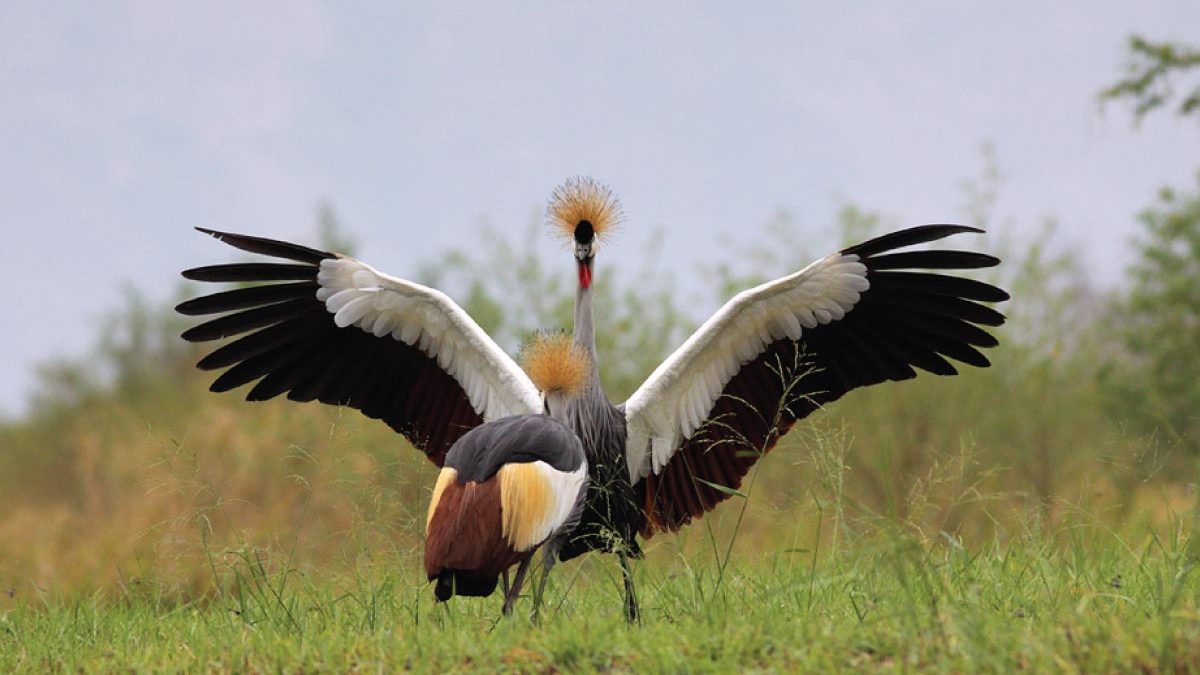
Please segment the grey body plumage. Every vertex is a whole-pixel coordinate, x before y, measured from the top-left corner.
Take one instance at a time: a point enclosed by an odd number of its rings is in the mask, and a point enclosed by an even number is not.
[[[586,503],[579,526],[559,552],[561,560],[566,561],[592,550],[621,553],[640,558],[641,552],[636,537],[644,518],[634,489],[629,480],[625,453],[626,427],[624,411],[610,403],[595,378],[580,397],[570,402],[561,418],[582,440],[589,467],[589,480]]]

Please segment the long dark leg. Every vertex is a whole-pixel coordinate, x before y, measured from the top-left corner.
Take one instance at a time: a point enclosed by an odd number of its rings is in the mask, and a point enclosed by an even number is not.
[[[505,595],[505,599],[502,610],[503,615],[507,616],[511,615],[513,606],[520,593],[532,556],[530,556],[520,562],[511,587],[508,590]]]
[[[640,622],[640,615],[634,585],[632,574],[629,564],[628,556],[623,553],[618,553],[621,568],[624,581],[625,593],[625,615],[628,623]]]
[[[510,586],[509,572],[506,568],[501,575],[501,585],[502,595],[507,597]]]
[[[556,561],[557,557],[557,547],[548,546],[543,548],[542,561],[542,572],[539,580],[535,582],[534,603],[531,619],[534,624],[538,623],[540,615],[540,607],[542,603],[543,596],[550,572]]]

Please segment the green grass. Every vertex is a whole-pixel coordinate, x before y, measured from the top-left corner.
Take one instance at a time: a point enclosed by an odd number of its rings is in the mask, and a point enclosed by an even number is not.
[[[627,626],[622,618],[619,582],[612,559],[597,557],[556,569],[542,625],[530,625],[526,598],[512,619],[499,618],[499,597],[435,605],[414,556],[331,571],[291,569],[278,558],[253,550],[215,556],[213,571],[221,581],[222,595],[180,604],[146,587],[128,587],[124,594],[24,603],[0,614],[0,671],[215,670],[290,671],[530,671],[727,672],[745,670],[991,672],[1188,672],[1200,670],[1200,586],[1191,534],[1180,527],[1165,539],[1148,534],[1136,545],[1098,527],[1073,526],[1067,546],[1053,546],[1033,534],[968,550],[949,536],[925,541],[877,522],[878,527],[834,554],[791,549],[733,561],[719,580],[714,564],[701,565],[662,546],[635,570],[645,613],[641,626]]]
[[[973,378],[909,383],[894,396],[874,389],[841,404],[856,411],[853,426],[832,413],[807,420],[761,463],[744,492],[677,534],[655,536],[635,570],[644,614],[641,626],[625,625],[615,560],[597,554],[556,569],[542,626],[531,626],[525,599],[512,620],[499,620],[500,597],[437,606],[420,572],[421,528],[433,470],[383,426],[341,409],[280,403],[251,406],[190,387],[169,395],[101,399],[54,418],[0,430],[0,605],[0,672],[95,671],[556,671],[677,672],[685,671],[1200,672],[1200,585],[1194,457],[1158,456],[1157,446],[1114,433],[1091,407],[1067,396],[1037,412],[985,372]]]

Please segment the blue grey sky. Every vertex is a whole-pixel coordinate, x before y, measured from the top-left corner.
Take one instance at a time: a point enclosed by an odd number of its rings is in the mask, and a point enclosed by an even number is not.
[[[1200,125],[1160,114],[1135,131],[1123,107],[1101,113],[1093,95],[1121,71],[1129,33],[1200,43],[1200,2],[1161,2],[568,3],[236,2],[0,3],[0,202],[4,204],[3,303],[6,343],[0,354],[0,410],[19,415],[37,362],[84,353],[104,313],[119,306],[122,283],[164,299],[177,287],[179,269],[224,258],[229,252],[190,230],[202,226],[312,241],[317,201],[330,200],[358,242],[361,258],[402,277],[449,247],[472,245],[481,217],[517,236],[541,210],[552,187],[569,175],[590,174],[611,185],[622,197],[627,221],[608,259],[636,256],[646,232],[662,228],[668,255],[662,261],[683,287],[702,265],[730,256],[723,240],[760,237],[773,213],[787,209],[804,235],[827,243],[837,208],[847,200],[892,216],[898,225],[963,219],[962,180],[979,173],[981,143],[992,142],[1006,179],[999,209],[1028,238],[1047,215],[1060,220],[1060,244],[1077,248],[1099,286],[1117,284],[1136,216],[1162,184],[1188,184],[1200,158]]]

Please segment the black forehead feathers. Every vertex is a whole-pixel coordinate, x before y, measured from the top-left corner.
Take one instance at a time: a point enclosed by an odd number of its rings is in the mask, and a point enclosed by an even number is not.
[[[595,234],[593,224],[588,220],[584,219],[579,221],[574,231],[574,238],[577,243],[585,245],[589,244],[593,241]]]

